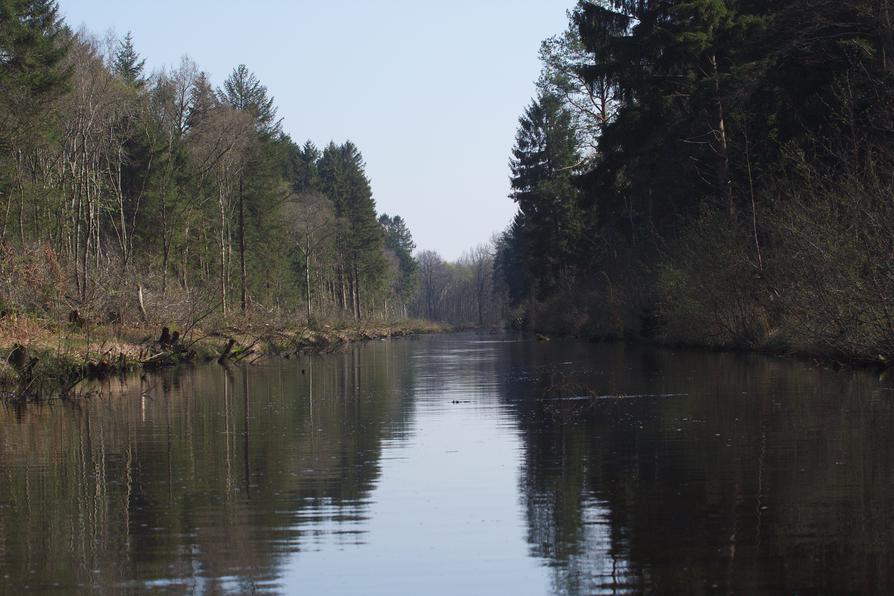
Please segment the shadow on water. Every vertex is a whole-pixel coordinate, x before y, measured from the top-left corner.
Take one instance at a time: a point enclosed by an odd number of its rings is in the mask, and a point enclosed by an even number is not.
[[[739,354],[705,354],[619,345],[589,346],[566,344],[543,346],[526,343],[505,352],[503,395],[517,416],[526,448],[521,483],[532,551],[553,566],[556,592],[573,594],[622,591],[700,592],[705,591],[885,591],[894,570],[894,445],[890,430],[894,424],[894,394],[865,372],[824,372],[800,363]],[[583,402],[553,398],[563,385],[584,386],[603,398]]]

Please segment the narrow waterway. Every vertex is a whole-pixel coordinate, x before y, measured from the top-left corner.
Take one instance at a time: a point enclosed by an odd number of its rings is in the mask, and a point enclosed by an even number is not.
[[[99,397],[78,402],[0,408],[0,591],[59,591],[338,594],[582,594],[626,592],[887,591],[894,577],[894,384],[862,371],[832,372],[803,363],[741,354],[719,354],[568,341],[538,342],[521,337],[470,333],[367,343],[338,353],[229,369],[213,366],[106,382]]]

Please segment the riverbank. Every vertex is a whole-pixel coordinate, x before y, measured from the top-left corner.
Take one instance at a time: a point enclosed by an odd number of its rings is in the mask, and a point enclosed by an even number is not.
[[[92,324],[76,320],[68,322],[21,316],[6,316],[0,320],[0,398],[12,400],[29,400],[72,396],[82,381],[137,370],[148,370],[181,365],[208,362],[253,362],[266,357],[292,358],[306,351],[328,352],[350,343],[388,338],[450,331],[445,325],[423,321],[324,323],[314,327],[303,326],[287,327],[245,320],[217,328],[197,328],[179,329],[175,326]]]
[[[618,343],[658,347],[667,349],[720,354],[725,353],[752,354],[770,357],[808,362],[818,367],[834,370],[849,369],[858,369],[870,371],[880,374],[882,378],[894,378],[894,362],[882,355],[871,357],[819,349],[815,347],[798,346],[777,342],[768,342],[752,344],[700,342],[680,339],[614,335],[597,335],[581,333],[570,333],[542,328],[536,330],[528,330],[540,341],[549,341],[554,338],[572,338],[593,343]]]
[[[610,289],[592,288],[587,291],[562,291],[546,300],[523,305],[514,311],[515,325],[535,333],[572,336],[598,341],[607,339],[629,341],[673,347],[717,351],[741,351],[809,360],[835,368],[844,366],[888,370],[894,363],[894,333],[886,317],[862,308],[861,304],[842,306],[837,317],[825,316],[822,306],[802,306],[802,301],[793,295],[794,290],[773,292],[768,287],[782,287],[781,283],[758,280],[753,283],[765,285],[764,291],[737,291],[735,284],[729,283],[721,297],[707,284],[674,283],[655,287],[649,279],[649,271],[615,276]],[[875,308],[889,308],[887,302]]]

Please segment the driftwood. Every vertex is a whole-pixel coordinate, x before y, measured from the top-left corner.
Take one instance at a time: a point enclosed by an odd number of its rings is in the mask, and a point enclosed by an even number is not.
[[[197,355],[179,341],[181,337],[178,331],[171,332],[168,327],[163,327],[157,340],[144,344],[145,350],[141,348],[138,363],[143,366],[151,368],[182,363],[190,361]]]

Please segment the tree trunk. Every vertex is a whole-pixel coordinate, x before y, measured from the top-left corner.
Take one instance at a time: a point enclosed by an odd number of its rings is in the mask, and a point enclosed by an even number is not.
[[[713,69],[717,117],[718,159],[718,167],[717,171],[719,190],[727,202],[727,207],[730,220],[736,220],[736,210],[730,177],[730,169],[727,137],[723,104],[721,96],[719,73],[716,56],[712,54],[710,62]]]
[[[227,269],[226,215],[225,210],[223,194],[223,188],[219,188],[219,195],[220,225],[220,293],[223,315],[225,319],[228,313],[227,300],[227,277],[226,273]]]
[[[119,219],[122,255],[123,262],[122,265],[122,270],[125,280],[125,286],[127,283],[128,263],[130,255],[129,252],[129,243],[127,230],[124,195],[122,179],[123,157],[123,148],[119,146],[118,151],[116,167],[117,184],[116,193],[118,195]]]
[[[16,171],[19,194],[19,210],[18,219],[20,235],[20,240],[23,247],[25,243],[24,221],[25,201],[24,176],[22,171],[24,158],[21,150],[16,151]]]
[[[170,253],[170,247],[168,217],[166,195],[167,195],[166,188],[163,187],[161,195],[162,237],[163,246],[162,281],[161,294],[163,302],[166,296],[167,284],[167,277]]]
[[[483,329],[483,304],[482,306],[483,298],[483,292],[479,291],[477,298],[477,305],[478,327]]]
[[[142,321],[144,324],[148,323],[148,318],[147,313],[145,309],[142,285],[138,283],[138,302]]]
[[[241,310],[244,314],[247,308],[246,285],[245,245],[244,201],[243,184],[243,178],[240,173],[239,184],[239,235],[240,267],[241,297],[240,299]]]
[[[310,268],[309,247],[305,245],[305,278],[306,300],[306,312],[308,325],[310,325],[312,320],[311,305],[311,281]]]
[[[339,266],[338,279],[339,286],[340,292],[340,301],[339,305],[342,310],[347,310],[347,293],[345,280],[344,269],[342,266]]]
[[[359,276],[356,264],[353,265],[354,290],[354,312],[355,320],[359,322],[361,319],[361,304],[360,287]]]

